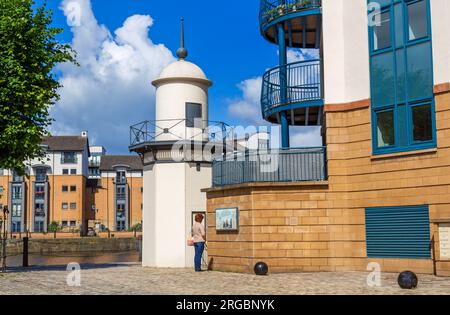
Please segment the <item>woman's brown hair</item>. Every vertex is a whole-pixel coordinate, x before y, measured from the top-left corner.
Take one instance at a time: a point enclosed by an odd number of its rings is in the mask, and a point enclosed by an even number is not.
[[[196,213],[195,220],[196,222],[200,223],[202,222],[204,218],[203,214],[198,213],[197,215]]]

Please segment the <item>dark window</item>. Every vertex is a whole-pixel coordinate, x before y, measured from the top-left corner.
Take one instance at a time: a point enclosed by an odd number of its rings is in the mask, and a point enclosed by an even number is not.
[[[374,26],[374,33],[373,31],[374,37],[373,35],[374,43],[373,41],[374,50],[378,50],[386,48],[391,46],[391,33],[390,29],[391,23],[390,11],[386,11],[388,12],[383,12],[378,15],[380,15],[379,20],[380,18],[380,25],[376,26]]]
[[[21,222],[19,221],[13,221],[12,223],[11,232],[16,233],[22,232],[21,231]]]
[[[77,187],[75,186],[70,186],[70,191],[72,192],[76,192],[77,191]]]
[[[76,152],[63,152],[61,158],[61,163],[64,164],[76,164],[77,162],[77,157]]]
[[[69,170],[67,169],[63,169],[62,171],[63,175],[68,175],[69,174]]]
[[[35,221],[34,226],[34,232],[39,233],[45,232],[44,231],[44,222],[40,221]]]
[[[47,179],[47,169],[45,168],[36,168],[35,171],[36,181],[39,182],[45,182]]]
[[[116,174],[116,183],[126,183],[126,171],[117,171]]]
[[[62,227],[67,227],[68,225],[68,221],[62,221]]]
[[[35,203],[35,217],[45,217],[45,208],[44,203]]]
[[[23,176],[17,175],[19,174],[15,171],[13,171],[12,174],[12,181],[15,182],[23,182]]]
[[[22,213],[22,205],[20,204],[12,204],[12,209],[11,216],[14,217],[21,217]]]
[[[62,203],[62,208],[63,210],[67,210],[68,208],[68,203]]]
[[[21,184],[19,185],[13,185],[12,188],[12,199],[14,199],[18,200],[22,199],[22,186]]]
[[[419,1],[414,3],[408,4],[408,17],[409,35],[408,33],[409,40],[414,40],[422,38],[428,36],[428,21],[426,13],[427,8],[426,7],[426,1]]]
[[[186,127],[191,127],[189,128],[195,127],[196,120],[200,120],[200,124],[201,123],[202,115],[202,106],[201,104],[193,103],[186,103]]]
[[[377,128],[377,143],[378,147],[382,147],[391,146],[395,144],[394,118],[394,111],[385,111],[376,114]]]
[[[117,186],[116,189],[116,198],[119,200],[125,200],[126,198],[126,187],[124,186]]]
[[[70,221],[70,227],[76,227],[76,221]]]
[[[35,199],[37,200],[41,200],[45,199],[45,186],[42,184],[36,184],[35,187]]]
[[[75,169],[71,169],[70,172],[71,175],[76,175],[77,174],[77,170]]]
[[[68,192],[68,187],[69,186],[66,185],[62,186],[62,192]]]
[[[74,210],[77,209],[77,204],[75,203],[70,203],[70,209]]]
[[[432,130],[432,114],[431,105],[424,105],[416,106],[412,107],[413,133],[413,141],[418,142],[429,141],[433,139]]]

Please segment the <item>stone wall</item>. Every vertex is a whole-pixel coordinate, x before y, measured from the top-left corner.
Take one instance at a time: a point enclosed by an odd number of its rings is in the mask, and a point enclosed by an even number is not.
[[[326,116],[326,132],[329,182],[317,183],[299,183],[285,184],[281,183],[251,184],[208,190],[208,218],[209,256],[213,261],[214,269],[232,271],[251,272],[255,261],[265,260],[273,272],[366,270],[368,262],[379,262],[382,270],[396,272],[408,269],[421,273],[434,273],[433,260],[383,259],[368,259],[366,253],[365,230],[365,209],[369,207],[429,205],[431,235],[436,241],[436,270],[439,275],[450,275],[450,262],[440,260],[439,247],[438,222],[450,220],[450,92],[436,94],[437,149],[379,156],[372,156],[371,115],[367,104],[344,111],[327,111]],[[239,207],[240,231],[234,234],[218,234],[215,230],[215,208]]]
[[[103,252],[114,252],[139,251],[139,240],[135,238],[72,238],[68,239],[29,239],[29,253],[34,254],[70,253]],[[21,255],[23,250],[23,242],[20,240],[9,240],[8,243],[7,250],[8,256]]]

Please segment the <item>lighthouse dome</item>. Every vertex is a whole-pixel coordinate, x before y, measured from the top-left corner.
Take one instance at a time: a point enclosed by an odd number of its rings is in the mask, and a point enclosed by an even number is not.
[[[202,79],[207,80],[206,76],[202,69],[196,65],[190,62],[183,60],[179,60],[174,62],[165,68],[160,75],[159,79],[178,78],[191,78]]]
[[[212,86],[212,81],[208,80],[205,74],[202,69],[193,63],[182,59],[172,63],[163,70],[160,75],[159,78],[152,82],[153,85],[157,86],[163,83],[174,81],[185,81],[183,80],[191,81],[195,81],[199,83],[203,83],[208,86]]]

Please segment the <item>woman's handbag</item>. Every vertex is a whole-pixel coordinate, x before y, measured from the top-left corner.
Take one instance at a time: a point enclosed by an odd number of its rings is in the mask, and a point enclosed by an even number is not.
[[[187,246],[194,246],[194,241],[193,237],[188,237],[187,242]]]

